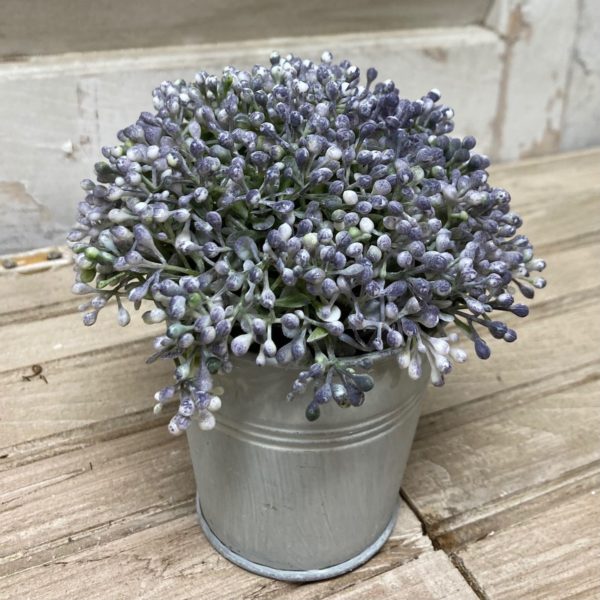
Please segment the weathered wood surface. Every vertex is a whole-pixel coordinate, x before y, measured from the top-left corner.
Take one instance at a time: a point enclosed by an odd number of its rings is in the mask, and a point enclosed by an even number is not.
[[[490,597],[500,599],[524,598],[546,600],[550,598],[600,598],[600,548],[598,542],[600,538],[600,477],[596,476],[592,490],[584,489],[574,498],[562,503],[550,504],[536,515],[512,527],[506,529],[468,546],[459,556],[465,568],[476,574],[478,582]]]
[[[157,0],[144,0],[144,11],[134,4],[123,3],[118,0],[100,0],[90,3],[85,0],[53,0],[50,6],[46,0],[29,0],[26,5],[20,0],[3,0],[0,9],[0,59],[17,60],[33,55],[102,50],[163,45],[179,45],[270,38],[275,34],[293,36],[303,35],[309,30],[312,34],[329,35],[344,32],[380,32],[383,25],[387,30],[420,27],[448,27],[482,22],[493,0],[455,0],[451,12],[436,0],[423,0],[418,4],[385,0],[367,4],[356,0],[336,0],[326,3],[315,0],[305,0],[300,3],[283,3],[273,0],[263,0],[259,3],[240,0],[172,0],[168,3]]]
[[[170,364],[147,366],[143,361],[151,351],[152,330],[140,323],[121,330],[108,309],[94,328],[84,329],[74,311],[78,300],[69,296],[70,268],[29,275],[1,274],[0,283],[0,346],[3,350],[0,385],[0,599],[109,598],[251,598],[255,600],[394,598],[595,598],[599,597],[600,449],[597,433],[600,429],[600,324],[596,299],[600,291],[600,150],[497,167],[493,179],[512,191],[515,209],[526,217],[527,231],[548,261],[549,287],[535,298],[530,318],[516,322],[520,336],[516,344],[496,343],[487,365],[473,358],[450,375],[446,387],[429,392],[402,491],[405,501],[396,530],[383,551],[357,572],[327,582],[297,586],[254,577],[217,556],[199,531],[193,512],[194,487],[185,440],[171,438],[164,427],[169,415],[156,418],[151,413],[152,393],[170,379]],[[22,379],[37,362],[49,381]]]
[[[426,553],[408,565],[394,569],[378,577],[363,581],[347,591],[343,591],[330,597],[331,600],[372,600],[376,598],[393,598],[397,600],[431,600],[435,599],[454,600],[462,600],[477,599],[476,595],[456,570],[443,552]]]
[[[450,6],[438,0],[361,2],[350,0],[288,2],[231,0],[145,0],[143,11],[136,4],[109,0],[27,0],[0,1],[0,84],[3,94],[0,110],[0,205],[3,196],[13,209],[2,220],[11,226],[0,230],[0,252],[11,252],[61,241],[72,220],[71,201],[81,196],[76,183],[90,173],[100,145],[113,143],[116,132],[149,106],[150,92],[163,78],[188,77],[199,68],[218,69],[230,61],[246,67],[257,61],[265,62],[273,49],[317,58],[325,48],[358,61],[361,68],[376,63],[383,79],[392,77],[406,96],[420,96],[431,87],[438,87],[457,112],[458,133],[476,135],[482,150],[497,159],[511,160],[600,144],[600,128],[594,126],[600,115],[600,54],[596,49],[600,26],[600,3],[590,0],[455,0]],[[53,118],[32,119],[37,114]]]
[[[152,90],[165,79],[190,78],[200,69],[219,74],[226,64],[249,69],[255,64],[265,64],[273,50],[317,60],[325,49],[331,49],[337,57],[352,59],[363,71],[376,64],[382,79],[390,78],[397,82],[406,97],[419,98],[434,86],[443,91],[444,101],[460,110],[460,133],[474,134],[482,143],[481,152],[493,151],[491,123],[496,112],[495,99],[499,91],[502,43],[499,37],[484,27],[472,26],[389,31],[395,26],[390,18],[385,29],[379,27],[376,35],[365,29],[361,20],[353,17],[361,31],[316,35],[318,27],[308,35],[291,37],[260,10],[255,12],[270,27],[271,35],[253,40],[236,36],[233,41],[174,46],[174,41],[162,37],[149,48],[30,57],[22,61],[0,62],[0,125],[0,183],[0,203],[3,188],[11,197],[10,223],[23,221],[27,227],[0,230],[0,254],[64,240],[64,234],[73,224],[75,203],[83,197],[79,182],[93,173],[93,164],[101,159],[100,146],[116,143],[116,132],[136,120],[142,110],[152,110]],[[352,0],[349,7],[339,11],[350,15],[358,2]],[[31,115],[48,115],[53,118],[32,119]],[[374,10],[373,5],[364,5],[362,12]],[[162,3],[166,12],[173,11],[169,3]],[[286,19],[293,21],[292,12],[286,9]],[[386,0],[387,7],[400,5],[396,2]],[[469,81],[469,93],[465,93],[464,81]],[[0,16],[0,45],[2,41],[2,20]],[[235,23],[244,24],[237,13]],[[155,28],[149,31],[155,40]]]
[[[113,417],[127,415],[144,409],[150,410],[154,404],[153,396],[156,391],[169,383],[172,375],[172,364],[166,360],[148,366],[143,359],[153,351],[149,340],[144,340],[110,346],[98,350],[49,361],[42,361],[44,380],[35,377],[28,381],[21,378],[31,373],[30,367],[0,373],[0,443],[0,447],[5,447],[68,430]]]

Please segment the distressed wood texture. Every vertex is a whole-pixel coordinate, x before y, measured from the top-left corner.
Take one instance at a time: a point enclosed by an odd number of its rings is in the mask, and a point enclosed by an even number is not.
[[[240,38],[227,42],[178,46],[170,39],[162,39],[150,48],[34,57],[16,62],[0,63],[0,85],[3,95],[0,104],[0,183],[0,196],[13,192],[11,213],[27,224],[20,237],[13,230],[0,230],[0,253],[47,245],[49,240],[60,241],[73,222],[76,202],[83,197],[78,182],[93,174],[93,164],[101,159],[100,146],[116,143],[116,132],[136,120],[142,110],[152,110],[152,90],[165,79],[190,78],[200,69],[220,74],[225,64],[246,68],[266,63],[273,49],[317,60],[325,49],[355,62],[362,70],[376,64],[381,79],[392,78],[406,97],[419,98],[434,86],[443,91],[445,101],[458,110],[461,133],[471,133],[489,146],[482,145],[481,152],[493,151],[491,124],[496,110],[495,101],[499,89],[502,43],[495,34],[481,26],[440,28],[352,33],[290,37],[284,32],[271,27],[271,37],[252,40]],[[52,118],[32,120],[31,115],[47,115]],[[469,94],[465,93],[465,81],[469,81]]]
[[[587,598],[594,599],[600,597],[600,552],[598,544],[600,537],[600,477],[596,476],[591,490],[582,490],[574,499],[554,505],[550,503],[544,511],[510,528],[470,545],[458,555],[464,567],[475,573],[480,586],[494,599],[507,599],[521,598],[545,600],[553,598]]]
[[[598,99],[600,95],[600,55],[598,43],[600,39],[600,3],[594,0],[579,0],[577,25],[569,83],[562,126],[564,132],[561,141],[561,148],[564,149],[587,145],[596,145],[600,143],[600,127],[590,127],[590,123],[598,123],[600,119],[600,103]]]
[[[423,552],[425,557],[432,554],[437,558],[431,564],[438,569],[437,590],[446,586],[454,591],[465,590],[466,586],[457,573],[452,573],[450,565],[431,551],[428,540],[421,533],[419,524],[409,510],[404,510],[396,530],[382,551],[366,565],[351,574],[329,581],[302,586],[274,581],[254,576],[234,566],[213,551],[201,534],[194,516],[190,514],[182,515],[182,509],[146,518],[146,526],[128,527],[119,525],[110,537],[90,540],[88,549],[76,551],[80,541],[75,536],[69,543],[70,553],[0,579],[0,597],[45,600],[60,598],[66,600],[120,598],[185,600],[199,597],[203,599],[319,600],[346,588],[360,585],[364,581],[377,581],[393,568],[401,582],[403,575],[417,589],[427,589],[427,563],[416,569],[414,558]],[[443,598],[447,596],[432,594],[423,598]],[[187,512],[191,512],[191,502],[185,506]],[[66,580],[72,581],[74,585],[64,586]]]
[[[553,153],[559,151],[565,115],[565,92],[569,84],[577,26],[578,10],[577,0],[496,0],[486,20],[488,27],[497,33],[505,43],[502,68],[500,92],[494,124],[495,142],[498,146],[497,154],[506,160]],[[589,119],[591,110],[585,107],[585,119]]]
[[[50,6],[46,0],[29,0],[26,5],[20,0],[3,0],[0,9],[0,58],[15,59],[37,54],[49,54],[137,47],[155,47],[158,43],[178,45],[268,38],[276,31],[290,37],[305,34],[308,30],[314,34],[329,35],[344,32],[379,32],[383,29],[401,29],[419,27],[446,27],[481,23],[493,0],[454,0],[451,12],[438,0],[422,0],[418,3],[383,0],[368,4],[355,0],[335,0],[325,3],[314,0],[305,0],[301,3],[284,3],[273,0],[263,0],[259,3],[239,0],[172,0],[168,3],[157,0],[144,0],[144,11],[134,4],[123,3],[118,0],[100,0],[90,3],[85,0],[53,0]]]
[[[3,0],[0,4],[0,86],[4,92],[0,106],[0,205],[5,198],[13,208],[2,217],[6,227],[0,230],[0,254],[60,242],[73,221],[72,206],[81,195],[77,182],[91,174],[101,146],[114,143],[116,132],[133,121],[142,110],[151,109],[150,91],[164,79],[189,78],[199,69],[219,72],[226,63],[244,67],[266,62],[272,49],[316,59],[327,49],[356,62],[362,68],[376,64],[382,79],[393,78],[405,97],[419,97],[433,86],[442,90],[444,100],[457,110],[457,135],[472,134],[479,140],[479,150],[498,160],[513,160],[600,144],[600,128],[593,126],[600,117],[600,4],[592,0],[455,0],[451,6],[438,0],[381,0],[367,3],[351,0],[289,2],[229,0],[146,0],[142,11],[136,4],[107,0],[28,0]],[[50,115],[44,119],[32,119],[31,115]]]
[[[185,439],[170,437],[165,427],[169,414],[156,418],[150,410],[152,393],[170,379],[170,364],[144,365],[153,331],[139,322],[120,330],[109,308],[92,330],[82,327],[69,291],[72,274],[69,267],[29,275],[0,273],[0,345],[4,355],[0,371],[0,599],[127,598],[182,598],[277,600],[356,600],[364,598],[511,598],[597,598],[600,594],[600,554],[597,549],[600,518],[600,375],[599,360],[600,324],[596,299],[600,293],[600,150],[595,150],[497,167],[491,177],[511,190],[515,209],[525,217],[526,229],[548,262],[549,287],[532,302],[532,316],[518,323],[519,340],[514,344],[495,342],[488,364],[472,359],[449,376],[446,387],[428,392],[402,492],[404,500],[398,525],[383,551],[357,571],[330,581],[304,585],[285,584],[253,576],[222,559],[203,538],[193,513],[194,484]],[[38,363],[47,379],[23,380]]]
[[[154,427],[114,439],[102,440],[92,445],[12,468],[2,473],[3,486],[0,496],[3,517],[0,523],[0,582],[6,590],[19,590],[29,580],[28,593],[37,598],[57,598],[66,576],[88,587],[72,587],[72,597],[107,598],[115,587],[114,571],[120,569],[121,597],[157,597],[190,598],[193,590],[202,587],[204,597],[224,598],[243,597],[265,587],[266,580],[252,576],[221,559],[210,547],[200,532],[193,515],[194,483],[185,438],[174,438],[167,433],[164,426]],[[319,584],[311,597],[324,596],[363,577],[372,577],[432,550],[430,540],[422,534],[421,525],[409,508],[403,504],[395,531],[381,554],[350,577]],[[273,583],[267,588],[272,597],[293,597],[295,586]],[[150,583],[161,572],[164,589]],[[115,502],[116,489],[128,491]],[[95,564],[94,577],[88,572],[91,561]],[[180,583],[173,589],[172,578],[181,579]]]

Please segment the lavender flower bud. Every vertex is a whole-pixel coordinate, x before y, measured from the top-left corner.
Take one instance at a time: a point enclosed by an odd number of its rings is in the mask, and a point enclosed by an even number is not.
[[[395,348],[399,348],[404,344],[404,340],[402,334],[398,331],[390,329],[387,334],[387,343],[390,347]]]
[[[314,284],[318,284],[322,282],[326,275],[322,269],[316,267],[311,269],[304,273],[303,278],[309,283]]]
[[[475,349],[476,353],[479,358],[484,360],[488,359],[491,353],[488,345],[480,338],[476,338],[474,343],[475,345]]]
[[[129,313],[125,307],[121,306],[119,306],[118,311],[118,324],[123,327],[128,325],[130,322],[131,318]]]
[[[168,306],[167,313],[169,317],[176,320],[180,320],[185,315],[186,309],[186,301],[185,297],[181,296],[174,296],[170,301]]]
[[[406,269],[412,266],[413,261],[413,257],[411,253],[407,251],[401,251],[396,257],[396,261],[399,267],[403,269]]]
[[[251,333],[242,334],[234,338],[231,342],[231,350],[235,356],[243,356],[248,352],[251,345],[253,341],[253,337]]]
[[[282,325],[288,329],[294,330],[298,328],[300,324],[300,319],[294,314],[288,313],[281,316],[281,321]]]
[[[522,318],[528,316],[529,312],[529,308],[525,305],[521,304],[515,304],[510,307],[511,312],[517,316]]]

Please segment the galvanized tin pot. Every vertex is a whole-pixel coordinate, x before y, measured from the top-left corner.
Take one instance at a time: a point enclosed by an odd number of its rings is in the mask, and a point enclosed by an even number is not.
[[[323,406],[320,418],[314,422],[307,421],[304,415],[309,396],[286,402],[286,396],[298,371],[274,366],[258,367],[250,360],[238,360],[231,374],[220,378],[224,400],[214,431],[205,432],[191,426],[187,434],[197,486],[197,507],[200,523],[208,539],[221,554],[241,567],[264,576],[291,581],[311,581],[332,577],[354,569],[376,553],[390,535],[396,519],[401,481],[419,417],[421,396],[428,380],[411,381],[392,358],[377,362],[373,374],[376,384],[361,407],[343,409],[332,403]]]

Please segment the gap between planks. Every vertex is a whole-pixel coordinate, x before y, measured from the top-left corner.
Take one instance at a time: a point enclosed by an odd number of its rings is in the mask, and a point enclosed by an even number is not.
[[[441,428],[429,427],[421,439],[415,442],[403,488],[403,495],[422,522],[427,533],[440,548],[454,551],[499,529],[503,529],[558,502],[598,485],[600,473],[600,454],[595,439],[598,424],[597,407],[600,396],[600,377],[596,362],[590,362],[566,382],[558,375],[543,384],[536,394],[522,396],[517,389],[507,395],[505,406],[500,409],[494,407],[494,399],[454,407],[448,410],[459,423]],[[433,415],[435,419],[444,425],[444,416]],[[523,438],[528,438],[527,445],[521,446]],[[468,474],[463,473],[457,459]],[[445,476],[449,480],[444,488]],[[473,456],[466,457],[469,450]],[[563,460],[554,460],[555,455]]]
[[[464,568],[475,577],[478,584],[493,598],[499,600],[511,600],[515,598],[525,598],[533,600],[589,598],[597,599],[600,595],[600,554],[598,550],[598,539],[600,535],[600,477],[597,476],[594,488],[583,489],[559,502],[549,502],[536,513],[469,545],[456,553]]]

